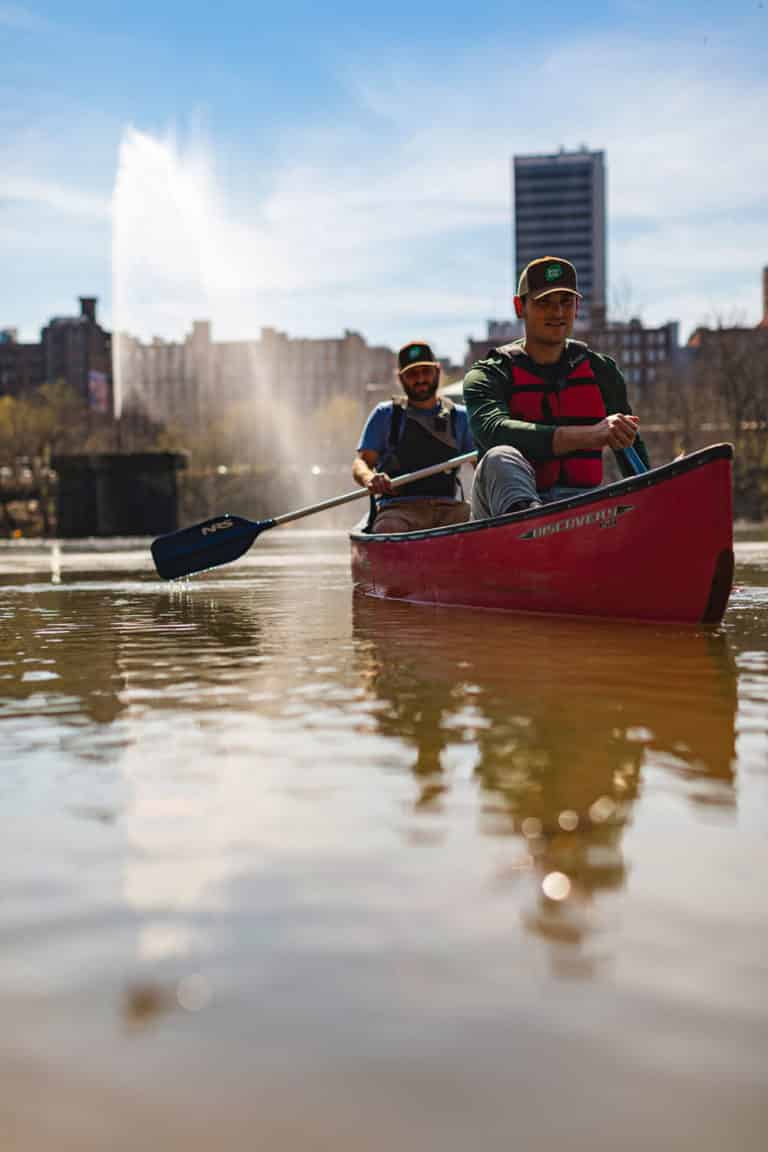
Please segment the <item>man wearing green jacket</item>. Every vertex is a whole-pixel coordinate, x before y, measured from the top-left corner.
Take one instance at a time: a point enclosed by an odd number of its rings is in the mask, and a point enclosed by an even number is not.
[[[472,434],[480,456],[472,491],[472,518],[480,519],[518,511],[581,493],[602,483],[602,451],[606,446],[614,450],[622,475],[633,474],[622,450],[633,444],[644,463],[649,466],[648,453],[637,431],[639,421],[629,406],[624,378],[613,360],[570,338],[581,300],[575,266],[562,258],[547,256],[532,262],[522,271],[514,303],[517,316],[524,321],[525,336],[475,363],[464,380],[464,397]]]

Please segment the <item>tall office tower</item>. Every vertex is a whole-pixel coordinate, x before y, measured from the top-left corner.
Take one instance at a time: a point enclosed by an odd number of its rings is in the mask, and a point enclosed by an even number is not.
[[[606,316],[606,237],[604,152],[590,152],[584,147],[580,151],[514,157],[513,171],[515,237],[515,285],[520,273],[530,260],[547,255],[560,256],[571,261],[577,268],[580,289],[584,297],[580,310],[580,326],[601,324]]]

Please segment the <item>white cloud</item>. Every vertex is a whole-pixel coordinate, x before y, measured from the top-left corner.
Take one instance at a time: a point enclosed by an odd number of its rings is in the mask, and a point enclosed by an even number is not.
[[[59,213],[90,218],[107,218],[110,213],[110,206],[108,201],[87,191],[45,180],[11,177],[0,182],[0,200],[17,201],[38,205]]]

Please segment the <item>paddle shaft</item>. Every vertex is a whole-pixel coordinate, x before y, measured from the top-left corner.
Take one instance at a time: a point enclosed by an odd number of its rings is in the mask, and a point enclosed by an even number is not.
[[[272,519],[269,526],[275,526],[305,517],[370,495],[366,487],[315,504],[277,516]],[[454,458],[448,461],[393,478],[390,483],[393,489],[457,468],[466,463],[475,462],[478,453],[474,451]]]
[[[623,450],[625,457],[636,474],[642,474],[648,470],[645,464],[635,448],[633,446],[629,446]]]
[[[365,487],[315,504],[271,518],[269,526],[275,526],[302,518],[370,495]],[[477,450],[452,459],[448,462],[435,465],[393,478],[390,485],[394,489],[437,474],[460,467],[464,464],[477,461]],[[636,475],[648,470],[636,450],[630,446],[624,450],[625,456]]]

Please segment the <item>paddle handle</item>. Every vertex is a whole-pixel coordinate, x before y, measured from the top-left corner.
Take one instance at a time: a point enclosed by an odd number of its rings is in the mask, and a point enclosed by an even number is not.
[[[360,489],[335,497],[319,503],[277,516],[270,523],[270,527],[291,521],[362,498],[369,496],[369,492],[367,488]],[[448,461],[393,478],[391,482],[392,488],[397,488],[428,477],[458,468],[466,463],[474,462],[477,458],[477,450],[454,458]]]
[[[642,459],[634,447],[630,445],[623,450],[625,457],[636,475],[643,473],[648,470]]]

